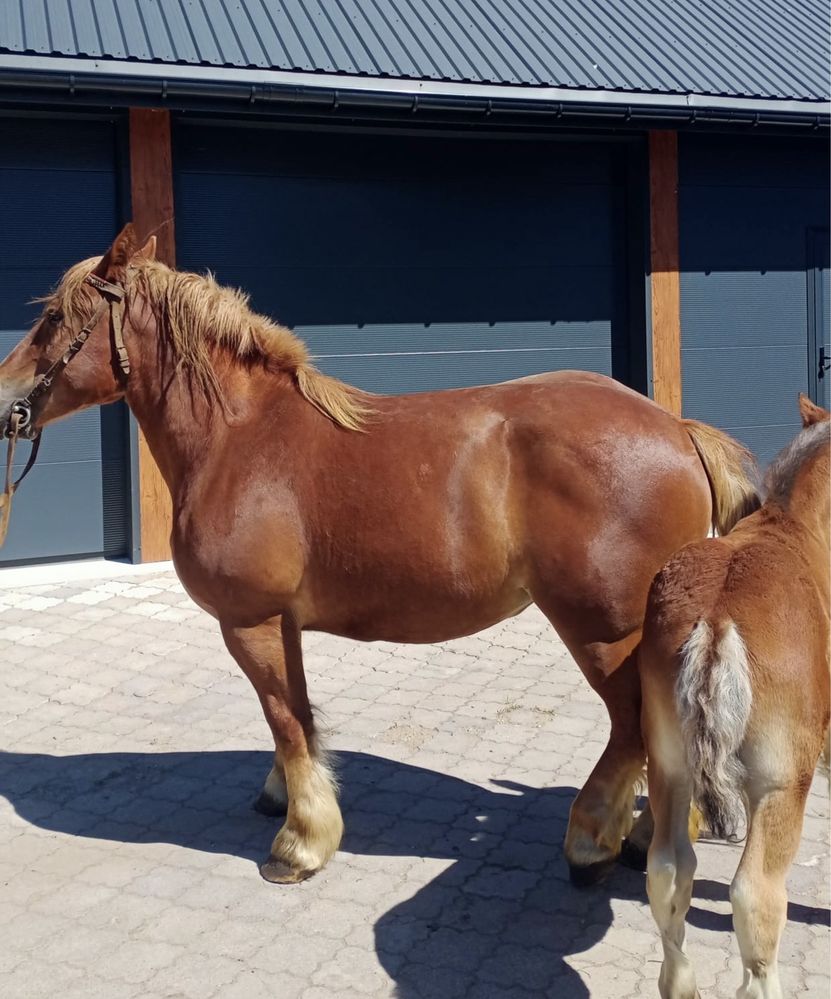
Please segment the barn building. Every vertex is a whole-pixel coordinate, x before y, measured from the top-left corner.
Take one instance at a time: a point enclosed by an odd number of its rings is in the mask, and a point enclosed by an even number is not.
[[[613,375],[668,407],[728,429],[766,460],[795,432],[797,391],[829,404],[829,10],[825,1],[735,0],[729,5],[683,0],[598,4],[591,0],[137,0],[52,0],[6,5],[0,19],[0,349],[5,355],[37,314],[30,299],[45,292],[71,262],[105,250],[121,223],[132,217],[145,232],[159,226],[163,258],[183,269],[212,269],[220,281],[248,289],[256,308],[299,330],[325,370],[370,390],[397,393],[497,381],[554,368],[584,368]],[[100,556],[155,560],[167,557],[168,500],[151,457],[123,404],[85,412],[45,433],[41,460],[20,494],[2,564]]]

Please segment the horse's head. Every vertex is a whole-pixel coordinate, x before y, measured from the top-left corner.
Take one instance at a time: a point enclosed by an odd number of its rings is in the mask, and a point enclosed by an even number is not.
[[[123,396],[129,364],[122,336],[130,327],[129,311],[124,308],[130,265],[139,257],[152,259],[155,255],[155,236],[142,247],[131,224],[127,224],[104,256],[83,261],[68,269],[55,290],[45,298],[42,314],[29,332],[0,365],[0,430],[8,433],[13,412],[20,432],[26,436],[35,436],[42,427],[84,408],[114,401]]]

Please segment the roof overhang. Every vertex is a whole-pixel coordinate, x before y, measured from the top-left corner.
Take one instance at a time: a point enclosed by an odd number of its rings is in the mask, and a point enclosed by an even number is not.
[[[226,111],[230,105],[261,113],[305,105],[316,110],[377,107],[408,112],[449,109],[485,114],[497,112],[571,119],[576,117],[614,119],[623,124],[640,124],[668,119],[677,124],[766,124],[827,129],[831,123],[831,102],[714,96],[702,94],[682,94],[479,84],[287,71],[0,53],[0,99],[5,92],[46,100],[76,98],[111,106],[126,106],[135,101],[175,107],[179,101],[219,104]]]

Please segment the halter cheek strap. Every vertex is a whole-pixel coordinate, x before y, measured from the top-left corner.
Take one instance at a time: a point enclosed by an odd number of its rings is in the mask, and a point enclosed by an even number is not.
[[[84,281],[99,291],[110,306],[113,347],[122,373],[127,377],[130,373],[130,363],[123,337],[123,324],[125,289],[121,286],[104,280],[91,273]],[[93,328],[97,318],[92,324]]]
[[[23,430],[27,425],[26,410],[30,418],[33,403],[49,393],[55,377],[62,372],[82,348],[97,325],[104,312],[110,310],[113,347],[121,370],[126,377],[130,372],[130,364],[123,338],[123,324],[125,289],[121,286],[104,280],[91,273],[83,280],[101,293],[102,299],[91,318],[73,339],[63,354],[47,370],[29,393],[13,405],[12,410],[24,413],[24,421],[19,429]],[[6,435],[10,435],[11,425],[8,426]]]
[[[47,370],[27,395],[13,404],[4,434],[9,440],[6,463],[5,486],[0,498],[0,547],[4,543],[8,529],[13,496],[17,488],[33,467],[37,458],[41,440],[41,430],[31,435],[31,423],[34,403],[50,392],[55,377],[63,371],[81,349],[97,325],[104,312],[110,310],[113,349],[121,371],[126,378],[130,373],[130,364],[123,338],[123,326],[125,290],[122,286],[106,281],[91,273],[83,280],[101,293],[102,299],[91,318],[73,339],[63,354]],[[12,469],[17,440],[21,436],[29,436],[33,443],[30,455],[22,473],[16,481],[12,481]]]

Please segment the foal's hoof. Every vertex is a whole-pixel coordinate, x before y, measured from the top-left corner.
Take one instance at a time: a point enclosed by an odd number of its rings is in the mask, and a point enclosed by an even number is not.
[[[273,817],[285,815],[287,811],[287,805],[262,791],[252,804],[252,808],[256,811],[266,816]]]
[[[580,888],[589,887],[603,882],[608,876],[615,864],[617,858],[613,857],[585,865],[577,865],[569,863],[570,880],[573,886]]]
[[[295,870],[283,861],[274,857],[270,858],[260,866],[260,873],[263,879],[271,883],[282,884],[292,884],[301,882],[311,877],[315,872],[311,870]]]
[[[627,838],[623,842],[621,852],[618,859],[622,865],[641,872],[645,872],[647,868],[647,851]]]

